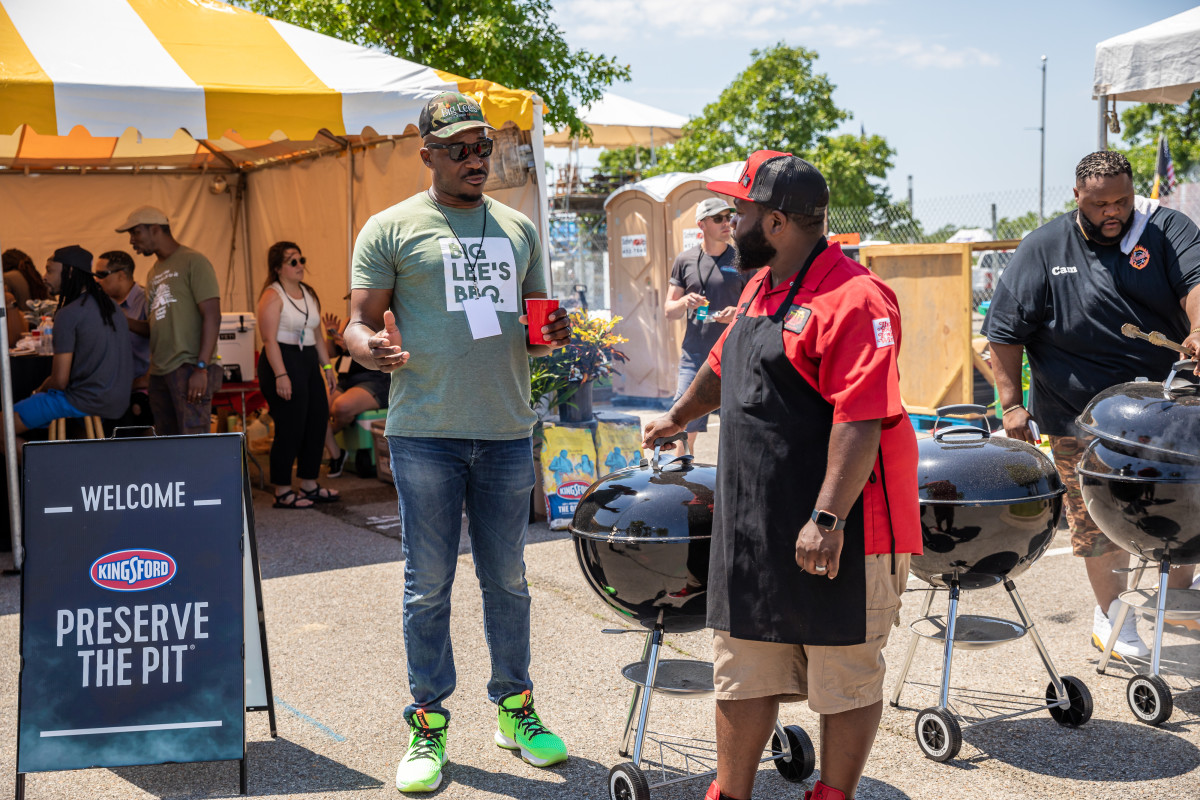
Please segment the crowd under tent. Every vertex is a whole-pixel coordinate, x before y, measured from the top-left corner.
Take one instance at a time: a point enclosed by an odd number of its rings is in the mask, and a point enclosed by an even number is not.
[[[458,90],[478,98],[498,141],[486,192],[530,217],[548,242],[541,98],[480,79],[466,79],[248,12],[215,0],[0,0],[0,249],[15,247],[29,253],[40,267],[56,247],[77,243],[95,253],[128,248],[128,237],[113,231],[135,206],[156,205],[168,215],[175,238],[211,259],[222,286],[222,311],[252,311],[265,276],[267,248],[278,239],[298,242],[307,259],[310,281],[329,312],[345,314],[351,247],[359,229],[373,214],[429,186],[429,172],[419,161],[416,125],[422,106],[439,91]],[[19,567],[19,513],[11,502],[15,557]],[[136,256],[140,281],[153,261]],[[10,497],[17,497],[15,471],[9,460]]]

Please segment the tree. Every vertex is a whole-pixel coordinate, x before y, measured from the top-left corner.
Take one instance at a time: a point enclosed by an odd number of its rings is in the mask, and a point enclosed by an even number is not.
[[[790,47],[782,42],[768,49],[751,51],[752,64],[733,79],[716,100],[685,125],[683,139],[660,150],[657,171],[700,171],[726,162],[744,159],[749,152],[761,149],[785,151],[802,156],[820,168],[830,184],[832,203],[838,206],[886,205],[889,201],[887,188],[871,183],[870,178],[884,178],[895,152],[881,136],[832,135],[833,130],[853,115],[835,105],[831,96],[835,87],[826,74],[815,72],[816,51]]]
[[[1150,184],[1154,175],[1159,134],[1166,134],[1177,177],[1181,179],[1200,165],[1200,90],[1196,90],[1186,102],[1178,105],[1160,104],[1138,104],[1122,112],[1122,137],[1130,146],[1122,151],[1130,161],[1136,182]]]
[[[600,99],[605,89],[615,82],[629,80],[630,69],[609,56],[569,48],[560,30],[550,20],[551,0],[234,0],[253,11],[353,43],[380,49],[393,55],[466,78],[483,78],[509,87],[535,91],[544,101],[547,128],[569,126],[573,135],[584,132],[585,126],[576,114],[575,108]]]
[[[607,173],[621,175],[640,172],[648,168],[651,157],[651,148],[633,145],[625,148],[603,150],[599,155],[598,160],[601,170]]]

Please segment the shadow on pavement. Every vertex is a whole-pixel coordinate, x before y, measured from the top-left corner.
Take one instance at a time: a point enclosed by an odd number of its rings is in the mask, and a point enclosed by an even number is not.
[[[384,784],[376,778],[357,771],[281,737],[273,740],[247,742],[247,779],[249,796],[286,795],[381,788]],[[210,762],[197,764],[175,764],[135,767],[113,768],[112,772],[146,792],[161,798],[206,797],[241,797],[238,791],[238,770],[236,762]]]
[[[566,764],[549,768],[548,772],[558,773],[555,780],[534,780],[517,775],[492,772],[452,761],[445,769],[445,781],[439,791],[430,796],[435,797],[447,788],[455,785],[469,787],[489,794],[521,800],[532,800],[536,798],[574,800],[584,797],[608,797],[606,784],[607,768],[591,760],[572,756]]]
[[[1072,780],[1095,782],[1137,782],[1175,777],[1189,773],[1200,766],[1200,748],[1170,732],[1171,723],[1155,728],[1134,722],[1095,720],[1078,729],[1063,728],[1050,720],[1029,719],[1020,721],[1000,721],[964,733],[964,738],[988,757],[1030,772]]]

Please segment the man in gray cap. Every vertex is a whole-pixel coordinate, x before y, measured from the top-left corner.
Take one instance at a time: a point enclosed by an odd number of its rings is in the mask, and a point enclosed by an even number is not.
[[[158,435],[184,435],[210,432],[212,394],[220,388],[223,377],[221,367],[214,362],[220,323],[220,288],[212,265],[204,255],[175,241],[166,214],[152,206],[143,206],[133,211],[117,229],[119,233],[128,233],[130,246],[139,254],[158,258],[147,276],[146,288],[149,299],[150,366],[149,399]]]
[[[745,285],[745,278],[734,265],[736,250],[730,244],[733,228],[734,207],[726,200],[714,196],[705,199],[696,207],[695,220],[701,234],[700,243],[680,253],[675,259],[669,279],[670,289],[664,303],[666,319],[674,320],[686,315],[687,326],[682,345],[675,402],[683,395],[736,311],[736,303]],[[707,430],[708,415],[704,414],[687,424],[688,450],[693,453],[698,434]]]
[[[545,297],[542,250],[537,230],[529,218],[483,194],[494,143],[479,103],[467,95],[447,91],[432,98],[419,117],[420,157],[432,176],[432,187],[368,219],[358,238],[353,258],[350,319],[343,336],[352,357],[368,368],[392,374],[386,431],[403,532],[404,580],[403,629],[412,702],[403,712],[409,728],[408,750],[398,766],[396,786],[401,792],[432,792],[440,785],[446,756],[447,703],[456,683],[450,632],[450,592],[457,563],[464,505],[484,606],[484,632],[492,656],[487,698],[498,706],[497,746],[518,751],[529,764],[548,767],[568,758],[564,742],[542,724],[534,708],[530,675],[530,600],[522,557],[535,472],[530,439],[536,416],[529,406],[529,355],[543,355],[567,344],[571,333],[563,310],[554,311],[541,332],[551,345],[530,345],[524,328],[523,299]]]
[[[749,800],[762,753],[783,702],[805,700],[821,719],[820,781],[804,797],[819,800],[853,799],[881,718],[884,669],[882,650],[897,619],[911,554],[921,552],[915,435],[900,399],[897,365],[901,323],[895,294],[874,274],[845,256],[823,236],[829,193],[825,179],[813,165],[791,154],[761,150],[751,154],[737,182],[710,182],[707,188],[736,199],[738,266],[752,272],[736,313],[685,395],[662,417],[645,425],[644,446],[680,431],[687,422],[719,406],[723,412],[708,582],[708,626],[713,629],[718,773],[706,800]]]

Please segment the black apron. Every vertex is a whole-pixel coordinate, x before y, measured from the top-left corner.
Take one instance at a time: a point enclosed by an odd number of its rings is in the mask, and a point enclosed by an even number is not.
[[[819,245],[796,276],[784,302],[773,315],[757,317],[744,315],[750,304],[743,304],[723,347],[721,359],[721,427],[718,476],[709,577],[708,625],[740,639],[821,646],[840,646],[864,643],[866,614],[863,507],[861,493],[847,517],[838,574],[835,579],[804,573],[795,560],[795,542],[802,527],[809,521],[825,476],[833,408],[797,371],[783,351],[784,321],[807,270],[823,248]]]

